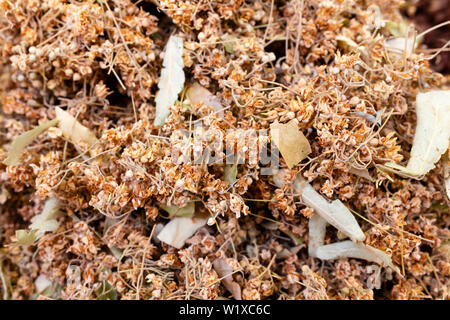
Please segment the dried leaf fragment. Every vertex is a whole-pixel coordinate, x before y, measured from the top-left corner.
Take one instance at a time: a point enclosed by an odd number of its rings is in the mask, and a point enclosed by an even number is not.
[[[407,23],[403,21],[387,21],[385,24],[386,27],[391,34],[395,37],[401,37],[406,35],[408,31],[408,27],[409,27],[408,23]]]
[[[228,182],[233,183],[236,181],[237,173],[237,164],[232,164],[234,165],[226,165],[224,169],[224,180]]]
[[[284,125],[277,122],[270,124],[271,139],[279,149],[281,154],[287,165],[290,169],[308,156],[312,150],[308,140],[298,128],[298,119],[293,119]]]
[[[316,191],[315,191],[313,187],[305,181],[302,177],[298,176],[293,182],[292,185],[296,193],[300,195],[304,203],[311,208],[327,222],[348,236],[354,241],[358,242],[364,240],[365,236],[354,216],[344,204],[339,200],[335,200],[330,202]],[[280,170],[274,174],[273,179],[274,183],[279,187],[282,187],[284,181],[283,177],[287,174],[287,170]]]
[[[163,61],[163,67],[158,85],[159,90],[156,96],[155,103],[156,101],[156,116],[153,124],[160,126],[164,124],[167,117],[170,113],[169,106],[173,105],[177,99],[184,85],[185,79],[185,75],[183,69],[184,65],[183,56],[183,42],[182,38],[175,36],[171,36],[166,44],[164,60]]]
[[[345,241],[339,242],[318,247],[316,251],[317,258],[324,260],[332,260],[342,258],[353,258],[362,259],[374,262],[378,264],[391,267],[394,270],[401,275],[400,270],[393,264],[391,259],[389,255],[382,251],[371,246],[360,243],[355,243],[349,240]]]
[[[310,184],[306,184],[303,188],[301,194],[302,198],[306,205],[314,209],[317,214],[318,214],[330,224],[348,236],[354,241],[364,241],[365,236],[354,216],[340,200],[336,200],[329,202],[316,191],[314,189]]]
[[[420,176],[425,174],[435,167],[435,163],[439,160],[442,154],[448,149],[450,136],[450,90],[441,91],[437,90],[424,93],[419,93],[416,98],[416,104],[417,122],[410,159],[406,168],[394,163],[389,163],[385,165],[414,176]]]
[[[414,37],[397,37],[399,38],[394,38],[386,41],[385,44],[386,48],[393,53],[396,57],[400,58],[404,53],[406,56],[410,56],[415,50],[417,48],[418,42]]]
[[[313,257],[316,257],[317,248],[324,245],[324,241],[326,230],[326,226],[327,222],[320,215],[316,214],[310,218],[308,225],[309,233],[308,254]]]
[[[214,269],[222,280],[222,282],[227,290],[229,291],[236,300],[241,300],[241,288],[239,284],[233,280],[232,276],[233,272],[233,267],[228,264],[223,258],[219,258],[213,261],[213,265]]]
[[[223,109],[222,105],[219,98],[197,82],[195,82],[187,88],[186,92],[186,96],[192,104],[203,103],[204,105],[213,107],[215,111],[219,111]]]
[[[2,162],[6,165],[15,165],[19,164],[21,155],[26,147],[35,139],[42,133],[49,128],[56,125],[59,121],[55,119],[51,120],[45,122],[38,126],[30,130],[23,133],[14,139],[13,143],[12,143],[8,152],[8,157]]]
[[[31,244],[43,236],[47,232],[51,232],[56,231],[59,226],[59,224],[55,217],[58,212],[60,208],[59,201],[55,198],[49,198],[46,202],[44,206],[43,211],[38,215],[32,218],[31,221],[32,222],[28,229],[31,231],[23,230],[17,230],[16,233],[17,243],[22,245],[26,245]]]
[[[58,107],[57,106],[56,110],[56,119],[59,120],[59,125],[58,125],[61,130],[64,137],[70,141],[79,149],[86,152],[86,148],[90,148],[97,144],[98,140],[92,131],[87,128],[80,123],[71,115],[67,112]],[[91,148],[91,156],[95,156],[94,152]]]
[[[206,224],[208,219],[206,218],[195,217],[191,218],[185,217],[174,217],[170,222],[166,224],[157,237],[160,241],[164,242],[178,249],[184,246],[186,240],[192,236],[198,229],[202,227]]]
[[[444,185],[446,192],[448,198],[450,199],[450,159],[447,153],[447,157],[446,155],[443,160],[444,176]]]
[[[168,212],[170,217],[187,217],[192,218],[195,212],[195,202],[189,202],[186,206],[182,207],[174,206],[160,205],[161,209],[162,209]]]

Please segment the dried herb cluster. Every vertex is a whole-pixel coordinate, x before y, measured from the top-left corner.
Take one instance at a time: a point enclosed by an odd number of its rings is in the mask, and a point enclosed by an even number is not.
[[[400,13],[415,6],[406,1],[308,0],[135,1],[127,0],[0,0],[0,163],[0,291],[4,299],[218,299],[448,299],[450,279],[448,198],[444,181],[448,175],[449,150],[427,173],[419,177],[396,170],[409,160],[416,127],[416,96],[421,92],[448,88],[450,78],[431,70],[430,63],[437,53],[420,44],[422,36]],[[260,163],[252,163],[247,151],[241,164],[176,163],[171,154],[174,150],[184,154],[198,152],[192,134],[181,142],[172,135],[178,130],[191,131],[195,123],[202,123],[203,133],[210,138],[200,148],[200,152],[220,137],[236,150],[245,150],[239,130],[281,128],[286,124],[298,131],[302,154],[286,156],[282,128],[275,142],[268,137],[256,143],[280,146],[283,179],[276,181],[276,175],[262,175]],[[317,219],[316,207],[308,202],[294,183],[300,176],[321,201],[353,213],[365,240],[357,246],[380,251],[398,270],[362,259],[344,258],[323,261],[308,253],[311,219]],[[179,58],[166,59],[170,36],[182,41],[185,82],[181,92],[162,83],[171,83],[169,64]],[[330,227],[320,239],[323,248],[346,239],[349,234]],[[184,235],[171,245],[173,233],[166,230],[183,229]],[[157,103],[165,106],[162,122],[157,110]],[[334,253],[323,252],[317,256],[329,257]],[[14,140],[23,133],[27,140]]]

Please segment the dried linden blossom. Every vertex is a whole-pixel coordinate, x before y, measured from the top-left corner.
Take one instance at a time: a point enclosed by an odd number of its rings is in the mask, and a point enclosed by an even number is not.
[[[8,152],[8,156],[3,162],[5,165],[12,166],[20,164],[20,158],[22,154],[26,147],[42,133],[49,128],[55,126],[59,121],[55,119],[51,120],[45,122],[38,126],[30,130],[23,133],[14,139],[13,143],[12,143]]]
[[[183,58],[183,41],[180,37],[172,36],[169,39],[165,49],[165,53],[163,63],[163,67],[158,85],[159,90],[156,96],[155,103],[156,101],[156,116],[153,124],[160,126],[164,124],[166,119],[170,113],[169,107],[175,103],[184,85],[185,79],[185,75],[183,69],[184,65]]]
[[[424,93],[419,93],[416,98],[416,102],[417,124],[412,147],[410,159],[406,168],[394,163],[386,163],[387,166],[413,176],[420,176],[426,174],[435,167],[435,163],[439,160],[442,154],[448,149],[450,136],[450,90],[442,91],[437,90]]]
[[[293,119],[284,125],[277,122],[271,124],[270,127],[271,139],[278,148],[283,158],[286,162],[287,166],[291,169],[310,154],[312,150],[309,142],[302,132],[298,128],[298,119]]]

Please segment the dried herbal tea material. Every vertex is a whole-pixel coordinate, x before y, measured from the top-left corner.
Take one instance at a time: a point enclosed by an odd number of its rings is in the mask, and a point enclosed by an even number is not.
[[[44,206],[43,210],[40,214],[36,216],[31,219],[31,224],[29,227],[29,231],[23,230],[17,230],[16,233],[17,243],[19,244],[26,245],[31,244],[42,237],[46,232],[52,232],[57,230],[59,226],[56,216],[60,208],[59,201],[55,198],[49,198],[46,202]]]
[[[409,161],[406,168],[393,163],[385,164],[388,166],[414,176],[418,176],[426,174],[435,167],[435,163],[438,162],[442,154],[448,150],[450,137],[450,90],[437,90],[424,93],[419,93],[416,98],[416,104],[417,124]]]
[[[308,225],[309,233],[308,254],[313,257],[317,256],[316,252],[318,247],[324,245],[327,221],[318,214],[314,214],[309,220]]]
[[[304,203],[311,208],[327,222],[348,236],[354,241],[358,242],[364,240],[365,236],[354,216],[344,204],[339,200],[335,200],[330,202],[321,195],[309,184],[301,177],[299,175],[292,183],[294,189],[301,197]],[[274,174],[274,182],[279,188],[284,184],[283,177],[287,174],[286,170],[280,170]]]
[[[197,82],[195,82],[187,88],[186,92],[186,96],[188,100],[189,100],[191,104],[203,103],[204,105],[213,107],[216,112],[219,112],[223,108],[219,98]]]
[[[301,192],[301,196],[306,205],[314,209],[317,214],[318,214],[329,223],[348,236],[354,241],[364,241],[365,236],[354,216],[344,204],[339,200],[333,200],[331,203],[322,196],[310,185],[306,183]]]
[[[444,171],[443,175],[444,181],[444,188],[445,188],[448,199],[450,200],[450,159],[448,151],[445,157],[444,155],[442,162],[443,166],[443,171]]]
[[[355,243],[349,240],[347,241],[337,242],[332,244],[324,245],[317,248],[316,253],[317,258],[324,260],[333,260],[341,258],[353,258],[362,259],[374,262],[381,265],[390,267],[394,270],[401,276],[400,270],[392,263],[391,257],[382,251],[365,244],[361,243]]]
[[[161,231],[157,236],[159,240],[172,246],[178,249],[184,246],[186,240],[190,238],[195,232],[206,224],[209,218],[197,217],[195,216],[191,218],[185,217],[175,217],[168,223],[164,227]]]
[[[186,206],[182,207],[174,206],[160,205],[160,208],[168,212],[170,218],[175,217],[187,217],[192,218],[195,212],[195,202],[189,202]]]
[[[385,24],[385,26],[394,37],[402,37],[406,35],[408,31],[409,24],[403,21],[387,21]]]
[[[184,65],[183,58],[183,40],[179,37],[175,36],[171,36],[168,41],[165,49],[165,53],[163,63],[163,67],[158,85],[159,90],[155,98],[156,108],[156,116],[153,124],[160,126],[164,124],[166,119],[170,113],[169,107],[175,103],[179,94],[183,88],[185,80],[185,75],[183,69]]]
[[[36,279],[34,283],[36,288],[37,293],[41,293],[51,286],[52,284],[52,282],[44,275],[39,275]]]
[[[49,128],[55,126],[59,121],[55,119],[56,120],[51,120],[47,121],[36,127],[16,137],[10,147],[8,153],[8,157],[2,162],[6,165],[18,165],[20,162],[20,157],[27,146],[31,143],[42,133]]]
[[[89,148],[91,156],[95,156],[95,151],[91,148],[98,144],[98,140],[94,133],[80,123],[71,115],[66,111],[62,110],[61,108],[57,107],[55,110],[56,114],[56,118],[59,122],[58,125],[62,132],[64,137],[70,141],[80,150],[84,152]]]
[[[238,173],[237,168],[237,162],[236,164],[230,165],[225,165],[224,172],[224,180],[228,182],[233,183],[236,181],[237,173]]]
[[[308,140],[298,127],[298,119],[293,119],[284,125],[277,122],[271,124],[270,127],[271,141],[277,146],[287,165],[291,169],[310,154],[312,150]]]
[[[410,56],[416,49],[418,44],[417,39],[413,38],[410,38],[401,37],[392,39],[386,41],[386,48],[390,51],[392,51],[397,57],[401,57],[404,52],[406,56]]]
[[[233,298],[237,300],[241,300],[242,298],[241,292],[241,288],[239,284],[233,280],[232,273],[233,275],[233,267],[227,263],[225,259],[221,258],[217,258],[213,263],[214,269],[222,280],[223,283],[226,289],[232,294]]]

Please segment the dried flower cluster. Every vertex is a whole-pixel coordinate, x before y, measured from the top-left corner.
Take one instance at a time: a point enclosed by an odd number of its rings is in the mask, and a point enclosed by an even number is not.
[[[430,62],[436,54],[421,43],[414,25],[401,15],[401,10],[412,10],[414,1],[360,0],[222,0],[218,1],[150,0],[0,0],[0,292],[3,299],[440,299],[448,299],[450,281],[449,206],[444,179],[449,152],[422,177],[398,175],[387,164],[407,165],[417,123],[416,98],[419,92],[449,88],[450,77],[433,71]],[[303,177],[312,191],[353,213],[364,235],[362,243],[385,253],[398,270],[361,259],[322,260],[308,254],[309,222],[317,208],[306,203],[292,183],[298,177]],[[287,173],[280,185],[273,176],[261,174],[262,164],[253,162],[241,133],[246,130],[266,130],[286,123],[301,139],[303,154],[284,159],[290,139],[271,142],[269,135],[252,142],[258,145],[283,146],[279,164]],[[166,63],[167,43],[171,35],[182,41],[185,82],[177,100],[164,112],[165,121],[156,120],[156,96],[163,86],[160,79],[171,82]],[[224,147],[213,156],[224,159],[229,148],[240,154],[234,164],[179,161],[172,156],[201,153],[220,141]],[[15,138],[47,122],[14,156],[17,163],[7,160]],[[322,244],[327,245],[347,239],[347,235],[334,228],[327,228]],[[58,201],[58,212],[42,218],[48,211],[48,201]],[[190,133],[186,137],[174,137],[180,129]],[[194,135],[206,137],[199,145]],[[47,227],[36,229],[36,221]],[[201,131],[192,129],[201,122]]]

